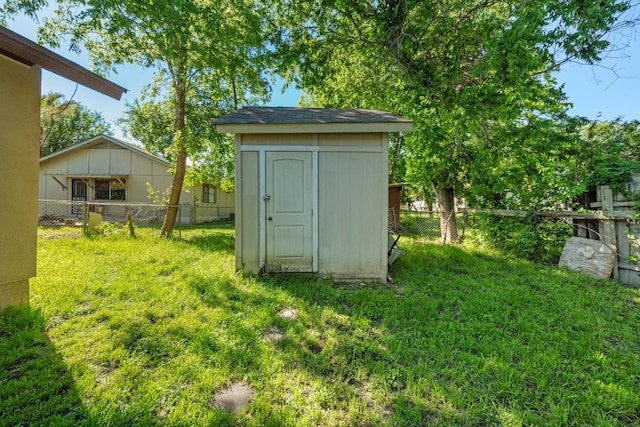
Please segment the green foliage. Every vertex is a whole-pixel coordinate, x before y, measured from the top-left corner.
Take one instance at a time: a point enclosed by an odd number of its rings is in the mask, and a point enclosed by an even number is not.
[[[239,105],[243,93],[252,92],[261,95],[268,93],[268,84],[262,75],[267,59],[263,27],[266,8],[258,1],[246,0],[239,2],[205,0],[201,1],[160,2],[148,0],[106,0],[98,2],[87,0],[66,0],[57,2],[54,15],[43,20],[39,30],[39,37],[43,42],[55,47],[65,38],[74,52],[86,47],[94,66],[99,72],[107,73],[126,63],[152,67],[157,70],[155,81],[150,84],[151,98],[134,106],[143,112],[142,121],[152,116],[147,142],[165,131],[158,142],[150,143],[175,161],[174,176],[168,212],[160,235],[169,236],[175,224],[177,208],[187,169],[187,157],[200,153],[204,143],[215,145],[215,140],[198,138],[193,131],[204,128],[197,112],[206,111],[209,106],[200,103],[210,95],[216,95],[210,102],[215,103],[233,101],[233,105]],[[168,106],[172,107],[170,122],[165,121]],[[146,105],[149,101],[159,105]],[[216,148],[207,147],[212,153]],[[139,126],[137,133],[142,133]]]
[[[615,193],[625,193],[625,184],[630,181],[633,174],[640,172],[640,121],[634,120],[627,122],[617,119],[612,121],[592,122],[584,126],[581,131],[581,143],[576,151],[576,178],[582,180],[586,190],[600,185],[609,185]]]
[[[544,263],[557,264],[566,240],[573,235],[573,227],[563,220],[541,220],[533,216],[521,217],[507,217],[488,214],[480,214],[474,220],[473,228],[475,232],[471,239],[497,249],[510,256]]]
[[[83,105],[71,100],[67,101],[62,94],[51,92],[41,97],[41,122],[40,145],[40,155],[44,156],[91,137],[101,134],[113,135],[110,127],[100,112],[91,110]]]
[[[469,205],[480,208],[495,208],[538,211],[554,210],[561,203],[574,197],[581,183],[574,181],[573,167],[575,160],[573,154],[580,141],[578,132],[583,120],[568,117],[563,114],[550,118],[545,118],[532,114],[515,125],[495,126],[492,132],[502,142],[494,145],[490,142],[473,140],[470,144],[476,168],[470,170],[467,176],[468,184],[459,191],[460,196],[464,196]]]
[[[123,129],[127,135],[141,142],[144,146],[146,150],[154,154],[159,155],[171,161],[175,162],[175,152],[172,152],[171,148],[173,144],[174,133],[173,129],[174,125],[174,120],[175,103],[167,102],[163,103],[147,101],[144,94],[141,99],[136,99],[131,103],[127,102],[124,116],[120,119],[118,123]]]
[[[168,187],[163,194],[160,190],[154,189],[152,185],[148,182],[146,182],[147,192],[148,193],[147,197],[155,204],[161,204],[165,205],[169,203],[169,198],[171,193],[171,189],[172,188]]]
[[[400,133],[389,133],[389,183],[401,183],[405,182],[406,172],[406,150],[404,146],[404,135]]]
[[[549,0],[488,2],[484,1],[435,0],[290,2],[282,0],[276,14],[281,16],[274,43],[283,59],[281,72],[309,92],[307,99],[319,106],[381,109],[404,115],[414,120],[414,131],[405,135],[406,180],[423,189],[435,188],[454,192],[474,201],[478,207],[504,205],[527,209],[546,208],[574,193],[569,150],[575,148],[580,121],[568,116],[569,103],[550,73],[567,61],[596,62],[608,44],[604,36],[630,4],[617,0],[594,2]]]
[[[3,422],[12,425],[323,425],[327,426],[362,425],[636,425],[640,420],[640,384],[639,291],[564,270],[503,256],[500,252],[468,244],[451,246],[419,244],[410,238],[403,239],[404,254],[394,266],[394,284],[339,283],[306,275],[247,277],[234,272],[232,227],[193,227],[184,229],[180,240],[158,239],[153,231],[139,227],[137,240],[120,233],[97,239],[60,237],[38,241],[39,274],[31,283],[33,310],[24,316],[0,314],[0,367],[0,411]],[[239,379],[255,389],[257,397],[238,415],[224,413],[212,406],[212,395]],[[285,336],[279,343],[266,340],[263,334],[276,328]],[[292,307],[298,311],[298,321],[283,319],[277,314]]]
[[[93,229],[85,231],[85,236],[91,238],[95,238],[103,236],[118,235],[124,235],[128,232],[125,224],[114,222],[102,222]]]
[[[40,10],[48,5],[48,0],[5,0],[0,7],[0,25],[7,26],[9,20],[21,13],[33,19],[37,19],[37,14]]]

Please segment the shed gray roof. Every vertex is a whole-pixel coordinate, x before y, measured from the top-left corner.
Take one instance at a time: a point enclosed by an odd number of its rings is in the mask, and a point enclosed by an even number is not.
[[[411,131],[413,127],[413,121],[387,112],[375,110],[322,108],[268,107],[246,107],[221,117],[213,122],[219,132],[242,134],[293,133],[333,133],[400,132]]]
[[[273,107],[245,107],[234,112],[221,117],[214,121],[214,125],[239,124],[306,124],[353,123],[412,123],[412,121],[384,111],[377,110],[320,108]]]

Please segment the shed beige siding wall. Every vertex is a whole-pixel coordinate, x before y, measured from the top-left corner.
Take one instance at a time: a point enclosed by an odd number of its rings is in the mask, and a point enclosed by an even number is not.
[[[318,153],[318,205],[315,210],[318,217],[318,272],[335,278],[351,280],[355,279],[386,280],[387,268],[387,143],[387,133],[305,134],[236,134],[236,146],[245,146],[245,151],[237,151],[236,182],[240,216],[236,225],[237,235],[236,267],[256,274],[261,269],[260,248],[260,193],[259,189],[262,167],[259,163],[259,149],[268,146],[276,152],[280,146],[295,147],[317,147]]]
[[[36,275],[37,200],[38,177],[40,85],[41,70],[39,66],[27,67],[0,54],[0,91],[5,102],[0,103],[0,157],[3,161],[3,165],[0,169],[0,195],[4,201],[11,201],[0,210],[0,309],[12,305],[29,304],[29,279]]]
[[[386,280],[387,270],[387,255],[386,251],[387,231],[387,143],[386,134],[378,133],[362,133],[358,134],[320,134],[318,144],[324,148],[319,154],[319,273],[329,274],[337,278]]]
[[[386,231],[386,224],[380,212],[384,199],[379,182],[379,174],[374,165],[380,165],[380,155],[373,153],[320,153],[319,166],[319,273],[330,274],[340,278],[344,277],[380,279],[383,274],[386,279],[386,249],[381,246],[382,231]]]
[[[236,164],[236,172],[241,171],[242,177],[239,182],[236,176],[236,206],[240,206],[239,211],[240,216],[236,218],[236,268],[245,270],[254,273],[258,273],[261,267],[260,262],[260,244],[259,209],[259,177],[258,152],[242,152],[240,156],[240,162]]]

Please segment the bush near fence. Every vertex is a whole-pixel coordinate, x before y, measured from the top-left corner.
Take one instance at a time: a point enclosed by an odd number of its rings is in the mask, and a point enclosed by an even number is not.
[[[565,241],[573,235],[573,226],[570,219],[561,217],[555,218],[538,217],[522,215],[507,215],[503,212],[490,213],[484,212],[464,212],[456,212],[455,218],[460,238],[472,239],[479,243],[486,244],[512,256],[548,263],[554,263],[558,261]],[[436,243],[441,243],[440,211],[424,211],[402,210],[398,214],[390,210],[389,215],[389,232],[396,234],[410,235],[420,238],[423,242]]]
[[[554,264],[558,262],[566,240],[573,236],[573,225],[570,219],[559,217],[542,217],[529,214],[525,216],[507,216],[489,213],[477,213],[468,215],[469,227],[473,231],[469,237],[479,243],[486,244],[510,256],[543,263]]]

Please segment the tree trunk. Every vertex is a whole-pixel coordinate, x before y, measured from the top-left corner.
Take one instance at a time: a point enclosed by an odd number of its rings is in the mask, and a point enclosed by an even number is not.
[[[175,173],[173,178],[171,192],[168,204],[167,214],[165,216],[160,236],[163,237],[171,237],[176,221],[179,208],[181,190],[182,190],[186,169],[186,162],[187,154],[184,150],[180,150],[177,155]],[[182,134],[178,137],[182,138]]]
[[[176,94],[176,110],[175,125],[177,152],[176,164],[167,211],[164,220],[160,235],[162,237],[170,237],[174,229],[179,208],[180,196],[183,185],[186,172],[186,162],[187,156],[184,132],[185,124],[185,86],[177,84],[175,88]]]
[[[395,177],[397,170],[397,165],[400,154],[404,141],[404,137],[400,134],[396,134],[394,140],[392,144],[393,150],[393,157],[390,166],[389,184],[394,184]]]
[[[440,216],[441,236],[442,242],[448,244],[456,242],[459,240],[458,234],[457,223],[455,213],[455,196],[453,188],[439,188],[433,185],[433,187],[438,203],[440,206]]]

